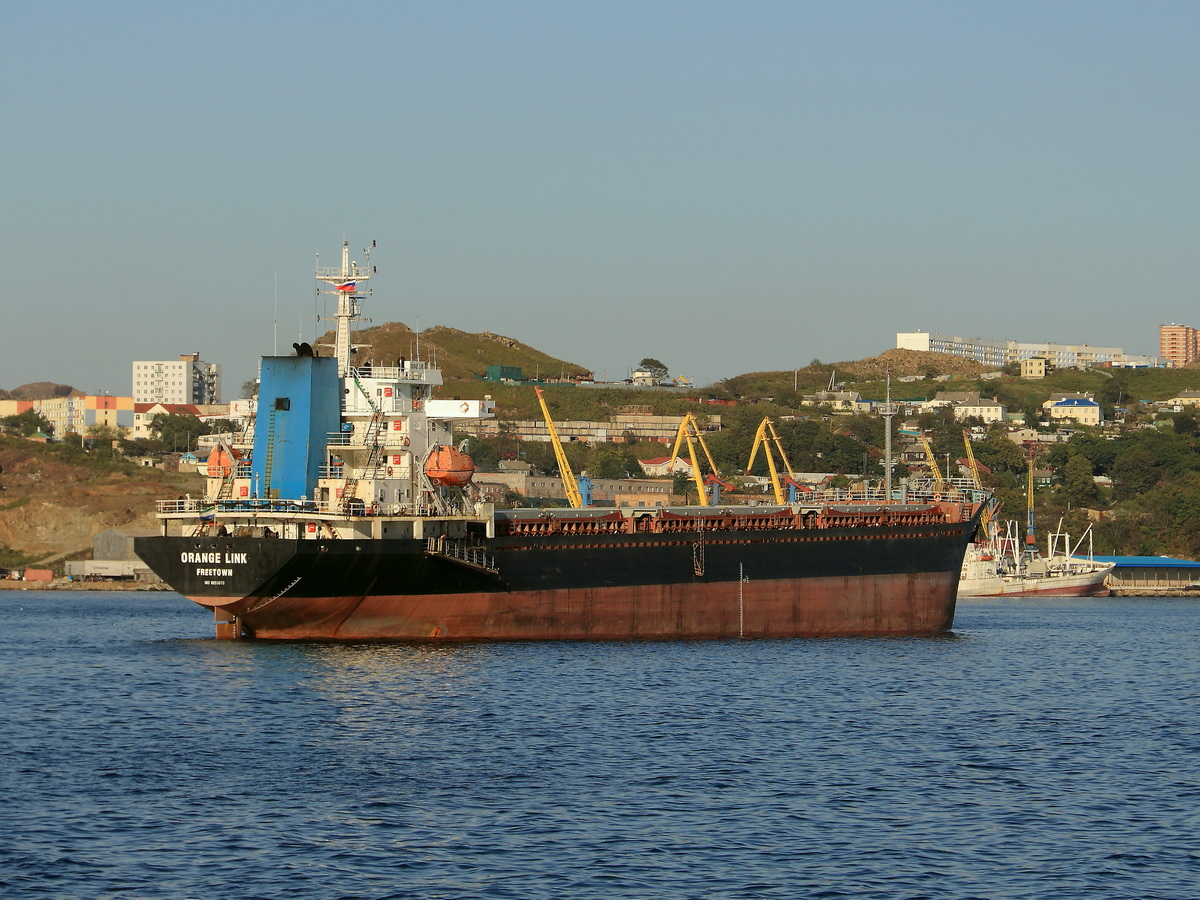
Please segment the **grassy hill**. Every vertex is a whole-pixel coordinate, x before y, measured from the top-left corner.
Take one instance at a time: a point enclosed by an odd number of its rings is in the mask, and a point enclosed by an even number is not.
[[[524,378],[561,379],[573,380],[592,377],[590,370],[578,364],[550,356],[516,340],[489,332],[472,333],[441,326],[425,329],[418,336],[407,324],[392,322],[353,333],[353,344],[362,345],[355,355],[360,362],[370,360],[376,364],[391,365],[399,358],[415,359],[419,350],[420,358],[438,366],[445,382],[477,382],[483,378],[489,366],[505,366],[521,368]],[[333,333],[327,333],[318,343],[332,345]]]

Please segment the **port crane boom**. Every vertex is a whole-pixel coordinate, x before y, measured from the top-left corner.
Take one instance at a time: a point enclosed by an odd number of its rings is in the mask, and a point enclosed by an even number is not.
[[[775,461],[771,449],[773,444],[787,470],[790,481],[795,485],[796,477],[772,421],[769,417],[764,417],[758,428],[745,474],[749,475],[754,464],[760,444],[767,462],[776,503],[782,505],[786,502]]]
[[[534,387],[549,433],[550,441],[556,457],[568,500],[572,508],[579,509],[584,506],[577,482],[560,441],[558,434],[543,396],[544,392],[540,387]]]
[[[687,413],[679,427],[671,455],[672,468],[682,445],[686,441],[693,473],[693,477],[698,489],[700,506],[709,506],[706,483],[700,469],[695,450],[695,443],[699,443],[711,469],[712,476],[716,482],[729,487],[728,483],[723,481],[718,468],[705,442],[694,414]]]

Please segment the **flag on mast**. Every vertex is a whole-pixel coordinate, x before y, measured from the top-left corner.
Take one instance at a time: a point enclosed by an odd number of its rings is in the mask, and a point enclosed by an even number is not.
[[[349,292],[354,291],[356,286],[356,281],[350,280],[337,285],[337,291]]]

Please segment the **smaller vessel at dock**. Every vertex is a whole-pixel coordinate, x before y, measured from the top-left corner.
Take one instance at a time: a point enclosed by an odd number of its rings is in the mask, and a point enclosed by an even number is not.
[[[969,545],[965,554],[959,588],[959,597],[1006,596],[1108,596],[1106,579],[1115,564],[1094,559],[1090,546],[1091,528],[1074,545],[1070,535],[1060,529],[1049,534],[1047,552],[1044,556],[1023,547],[1015,532],[1015,523],[1009,521],[1006,536],[982,540]],[[1087,556],[1078,555],[1084,539],[1090,541]]]

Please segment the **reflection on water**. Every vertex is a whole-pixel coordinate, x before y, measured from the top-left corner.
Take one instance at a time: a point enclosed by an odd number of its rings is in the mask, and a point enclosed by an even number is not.
[[[8,697],[0,750],[10,834],[0,848],[0,895],[82,896],[666,898],[925,897],[1182,897],[1195,895],[1200,767],[1196,601],[1153,600],[973,601],[961,603],[954,636],[932,639],[426,645],[217,642],[207,617],[173,595],[27,594],[0,607],[0,672]]]

